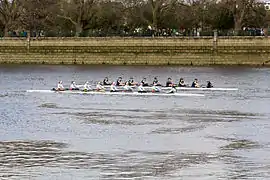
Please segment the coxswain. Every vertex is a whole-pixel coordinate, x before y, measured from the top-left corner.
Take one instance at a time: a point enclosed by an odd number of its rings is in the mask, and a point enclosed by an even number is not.
[[[118,77],[117,81],[116,82],[116,86],[123,86],[125,84],[123,83],[122,82],[122,77]]]
[[[118,92],[118,89],[116,88],[116,84],[117,83],[113,82],[110,87],[110,92]]]
[[[88,81],[84,83],[86,84],[83,85],[83,91],[88,91],[92,90],[91,86],[90,86]]]
[[[96,86],[96,91],[105,91],[105,89],[101,84],[101,82],[98,82]]]
[[[146,78],[143,78],[141,82],[142,84],[142,86],[149,86],[149,85],[146,80]]]
[[[146,93],[147,92],[143,86],[143,83],[140,83],[139,87],[138,85],[138,92],[141,93]]]
[[[170,78],[169,77],[166,83],[166,87],[172,87],[173,85],[172,79]]]
[[[126,82],[125,87],[124,85],[124,90],[125,92],[129,92],[133,91],[131,87],[130,86],[130,82]]]
[[[57,87],[57,89],[55,90],[60,91],[64,91],[65,89],[62,83],[62,81],[59,81]]]
[[[109,81],[108,77],[105,77],[103,81],[103,85],[106,86],[107,85],[111,85],[111,83]]]
[[[211,82],[209,81],[207,81],[207,85],[206,88],[212,88],[213,86]]]
[[[72,81],[70,86],[70,90],[79,90],[79,89],[76,84],[75,81]]]
[[[178,85],[178,87],[186,87],[186,85],[183,79],[184,78],[180,78]]]
[[[200,86],[199,87],[198,79],[194,79],[193,83],[192,83],[191,87],[195,88],[199,88]]]
[[[161,84],[158,80],[157,77],[154,77],[153,84],[155,86],[161,86]]]

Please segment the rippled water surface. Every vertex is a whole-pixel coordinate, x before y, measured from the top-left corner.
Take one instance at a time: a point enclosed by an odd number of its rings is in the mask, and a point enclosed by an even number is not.
[[[269,69],[236,67],[224,68],[219,67],[209,68],[172,67],[110,66],[26,66],[0,65],[0,179],[35,179],[39,180],[48,179],[178,179],[270,179],[270,93]],[[146,76],[150,82],[157,75],[162,83],[170,76],[175,80],[183,77],[189,84],[196,76],[203,83],[207,80],[211,80],[216,87],[237,87],[239,91],[195,92],[206,95],[202,97],[128,96],[115,96],[43,93],[27,93],[26,89],[49,89],[56,86],[57,81],[61,79],[67,86],[72,79],[78,83],[89,82],[94,83],[99,80],[106,76],[113,80],[120,76],[127,79],[131,76],[138,80]]]

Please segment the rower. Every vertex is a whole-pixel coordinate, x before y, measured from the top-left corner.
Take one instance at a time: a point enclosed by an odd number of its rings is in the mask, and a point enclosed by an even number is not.
[[[158,86],[157,88],[157,84],[154,84],[152,88],[152,92],[154,93],[159,92],[161,92],[161,90]]]
[[[91,86],[90,86],[88,81],[87,80],[83,86],[83,91],[88,91],[92,90]]]
[[[133,77],[129,77],[131,78],[128,80],[128,85],[131,86],[138,84],[135,82],[134,81]]]
[[[155,86],[161,86],[161,84],[158,80],[157,77],[154,77],[153,84]]]
[[[211,82],[209,81],[207,81],[207,85],[206,88],[212,88],[213,86]]]
[[[146,78],[143,78],[141,82],[142,84],[142,86],[149,86],[146,80]]]
[[[124,84],[122,82],[122,77],[118,77],[117,81],[116,82],[116,86],[123,86]]]
[[[60,91],[64,91],[65,89],[62,83],[62,81],[59,81],[57,87],[57,89],[55,90]]]
[[[142,84],[141,82],[138,88],[138,93],[146,93],[147,92],[143,86],[143,82]]]
[[[198,79],[194,79],[193,83],[192,83],[191,87],[195,88],[199,88],[200,86],[199,87]]]
[[[106,89],[101,85],[101,81],[100,83],[99,81],[96,87],[96,91],[104,91]]]
[[[72,81],[70,86],[70,90],[79,90],[79,89],[76,84],[75,81]]]
[[[125,86],[124,87],[124,91],[127,92],[132,92],[133,91],[131,87],[130,86],[130,82],[126,82]]]
[[[173,85],[172,79],[170,78],[169,77],[166,83],[166,87],[172,87]]]
[[[116,88],[116,84],[117,83],[113,82],[110,87],[110,92],[118,92],[118,89]]]
[[[103,85],[106,86],[107,85],[111,85],[111,84],[108,79],[108,77],[105,77],[103,81]]]
[[[178,86],[181,87],[186,87],[186,85],[183,79],[184,78],[180,78]]]

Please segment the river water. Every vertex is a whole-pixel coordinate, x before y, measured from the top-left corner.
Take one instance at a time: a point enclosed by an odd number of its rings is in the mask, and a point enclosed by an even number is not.
[[[270,110],[269,106],[270,98],[270,74],[269,69],[259,68],[231,67],[192,67],[110,66],[62,66],[0,65],[0,179],[66,179],[196,179],[270,179]],[[175,80],[183,77],[189,84],[196,77],[203,83],[207,80],[211,80],[215,87],[237,87],[240,91],[199,92],[205,97],[120,96],[86,95],[47,93],[26,93],[27,89],[49,89],[56,86],[57,80],[62,80],[67,86],[71,80],[81,83],[88,81],[95,84],[96,80],[101,80],[106,76],[113,80],[120,76],[127,80],[132,75],[137,81],[145,77],[150,81],[154,76],[158,76],[161,82],[165,82],[166,78],[171,77]]]

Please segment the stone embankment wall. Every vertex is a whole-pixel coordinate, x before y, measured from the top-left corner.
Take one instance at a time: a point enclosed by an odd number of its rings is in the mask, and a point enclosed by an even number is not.
[[[0,63],[10,63],[65,64],[89,64],[142,65],[270,65],[270,39],[262,37],[242,37],[226,38],[220,37],[217,39],[200,37],[202,38],[129,38],[112,37],[108,38],[48,38],[28,41],[25,39],[0,39]]]

